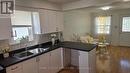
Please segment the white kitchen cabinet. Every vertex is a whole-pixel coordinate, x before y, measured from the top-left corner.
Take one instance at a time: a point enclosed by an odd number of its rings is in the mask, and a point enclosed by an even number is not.
[[[63,52],[62,54],[63,50],[62,48],[58,48],[58,49],[51,51],[50,63],[51,65],[50,64],[51,69],[51,73],[56,73],[62,69],[63,67]]]
[[[39,56],[39,63],[38,61],[39,68],[38,69],[39,73],[50,73],[50,52],[49,52],[47,53],[46,53],[42,55]]]
[[[37,67],[38,69],[37,65],[36,58],[32,58],[34,59],[30,59],[28,60],[14,65],[6,68],[6,73],[38,73]]]
[[[41,33],[43,34],[47,33],[58,32],[63,30],[63,16],[62,12],[54,11],[50,10],[46,10],[40,9],[39,11],[40,15],[40,19]]]
[[[26,61],[23,62],[23,73],[38,73],[38,65],[37,67],[38,61],[37,63],[36,58],[31,58],[33,59],[30,59]]]
[[[39,56],[35,58],[30,59],[14,65],[6,68],[7,73],[56,73],[62,69],[63,67],[63,48],[59,48],[57,49],[52,51]]]
[[[18,63],[20,64],[16,64],[6,68],[6,73],[23,73],[23,70],[22,63]]]
[[[71,64],[71,49],[64,48],[63,51],[63,66],[66,67],[70,66]]]
[[[9,18],[0,18],[0,40],[6,39],[10,39],[11,37],[11,19]]]
[[[78,67],[79,65],[79,52],[80,51],[71,49],[71,65],[76,66]]]
[[[56,24],[57,28],[56,27],[57,31],[63,31],[64,26],[63,25],[64,21],[63,17],[64,19],[63,14],[63,12],[58,12],[57,10],[56,14],[57,12],[57,19],[56,17],[57,21],[57,26]]]
[[[46,10],[42,10],[41,8],[40,13],[40,20],[41,28],[41,32],[42,34],[49,33],[56,32],[56,11]]]
[[[93,51],[87,52],[83,51],[79,51],[79,73],[97,73],[95,72],[96,70],[96,53],[95,55],[96,49],[91,50]]]
[[[49,33],[56,32],[57,32],[57,25],[56,27],[57,23],[56,15],[57,15],[56,11],[48,11],[49,18],[48,22],[49,20],[49,25],[48,23],[49,27],[50,28],[46,28],[50,30],[48,31]]]
[[[58,48],[58,49],[52,51],[44,54],[40,56],[39,57],[39,62],[38,63],[39,67],[38,70],[39,68],[39,73],[56,73],[61,69],[63,68],[63,59],[62,55],[63,57],[62,52],[62,48]]]
[[[49,28],[49,17],[48,10],[39,9],[41,10],[39,10],[40,20],[40,27],[41,25],[40,29],[41,27],[41,32],[42,34],[50,32],[48,31],[50,30],[46,28]]]

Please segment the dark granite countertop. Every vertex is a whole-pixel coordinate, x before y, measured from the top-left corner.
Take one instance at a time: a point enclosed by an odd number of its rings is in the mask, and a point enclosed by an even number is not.
[[[2,59],[0,59],[0,65],[5,68],[18,63],[26,60],[40,55],[51,51],[56,49],[62,47],[66,49],[66,48],[73,49],[77,50],[84,51],[88,52],[95,48],[97,45],[93,44],[89,44],[77,42],[64,41],[66,42],[61,42],[58,44],[54,46],[53,46],[49,44],[48,45],[46,44],[42,44],[41,48],[43,48],[48,47],[49,49],[45,51],[41,52],[39,52],[33,55],[26,58],[20,59],[14,57],[10,57]],[[35,45],[33,49],[37,48],[36,47]]]
[[[0,67],[0,73],[5,73],[5,69],[1,66]]]
[[[3,67],[0,66],[0,71],[3,70]]]
[[[78,42],[74,42],[67,41],[63,42],[59,45],[64,48],[68,48],[77,50],[89,52],[90,51],[96,47],[98,46],[95,44],[89,44]]]

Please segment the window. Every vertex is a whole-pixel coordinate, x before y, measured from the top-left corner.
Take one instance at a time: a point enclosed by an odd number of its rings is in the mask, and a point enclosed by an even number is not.
[[[130,32],[130,17],[123,17],[122,20],[122,32]]]
[[[111,16],[105,16],[101,17],[96,17],[95,20],[95,25],[96,33],[99,34],[109,34],[110,32],[111,18]]]
[[[39,24],[40,24],[38,18],[37,20],[35,19],[39,17],[38,12],[34,12],[24,11],[17,11],[19,10],[15,11],[14,17],[13,15],[11,18],[12,26],[13,36],[13,40],[20,42],[20,39],[23,38],[28,38],[29,41],[33,40],[33,35],[34,33],[33,28],[34,30],[33,26],[35,25],[35,26]]]

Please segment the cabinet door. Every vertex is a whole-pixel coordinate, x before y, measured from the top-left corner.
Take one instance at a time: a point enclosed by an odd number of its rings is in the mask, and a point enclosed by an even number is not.
[[[49,19],[49,25],[48,23],[49,27],[48,30],[49,28],[49,33],[56,32],[57,31],[56,28],[56,23],[57,25],[56,21],[57,23],[56,18],[56,11],[48,11]]]
[[[51,73],[57,73],[62,67],[63,62],[62,61],[62,51],[61,53],[62,49],[60,48],[55,50],[54,49],[51,53],[51,58],[50,59],[51,63],[50,61],[51,67]]]
[[[63,51],[63,66],[66,67],[71,65],[71,49],[64,48]]]
[[[48,10],[39,9],[41,10],[39,10],[40,18],[40,23],[42,34],[47,33],[49,32],[49,28],[48,30],[49,26],[49,19]]]
[[[47,33],[57,32],[56,31],[56,26],[57,22],[56,19],[57,21],[56,16],[56,11],[46,10],[41,10],[43,9],[39,10],[40,14],[40,22],[41,26],[42,34]]]
[[[0,18],[0,40],[6,39],[10,39],[11,37],[11,21],[10,20],[12,19],[8,18]]]
[[[20,63],[15,65],[14,65],[6,68],[6,73],[23,73],[22,64]]]
[[[39,66],[39,70],[38,68],[39,72],[40,73],[50,73],[50,52],[44,54],[40,56],[39,57],[39,63],[38,61],[39,65],[38,63]]]
[[[89,73],[89,65],[88,60],[89,62],[88,57],[88,52],[80,51],[79,52],[79,73]]]
[[[56,30],[59,31],[63,31],[63,22],[64,24],[63,19],[63,13],[62,12],[58,12],[57,10],[57,25]]]
[[[24,62],[23,63],[23,73],[38,73],[37,62],[36,63],[36,58],[32,58],[34,59],[30,59]]]
[[[78,67],[79,65],[79,52],[80,51],[71,49],[71,65],[73,65]]]

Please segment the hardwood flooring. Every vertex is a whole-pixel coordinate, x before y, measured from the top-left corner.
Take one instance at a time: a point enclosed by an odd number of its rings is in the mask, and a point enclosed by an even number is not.
[[[98,53],[97,52],[96,59],[96,73],[130,73],[130,47],[115,47],[111,46],[107,48],[108,50],[108,54]],[[79,69],[74,68],[70,69],[72,68],[68,69],[64,69],[59,73],[79,73],[78,70]]]

